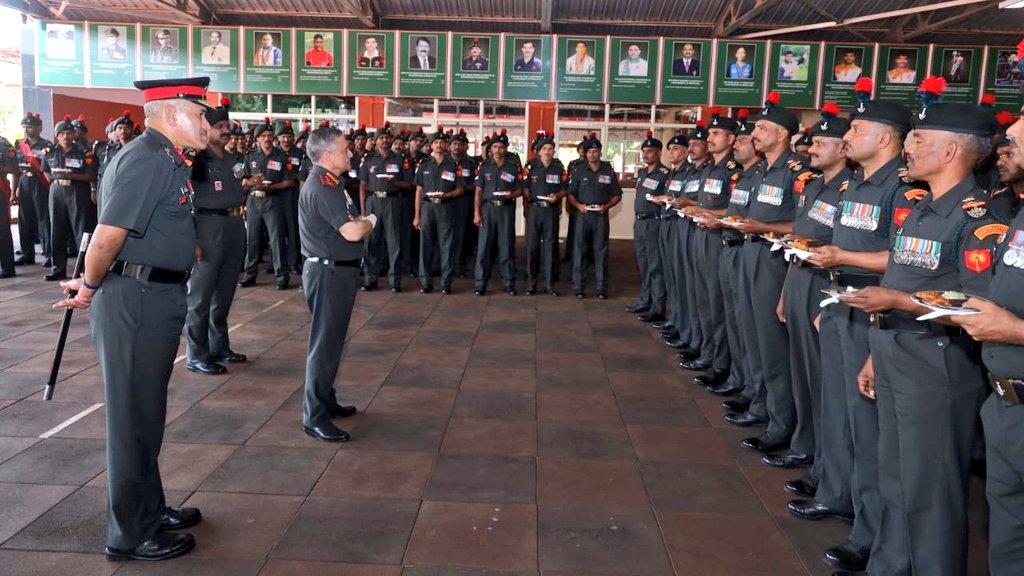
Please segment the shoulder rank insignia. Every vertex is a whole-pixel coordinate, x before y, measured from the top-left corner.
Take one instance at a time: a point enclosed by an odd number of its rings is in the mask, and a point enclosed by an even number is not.
[[[325,172],[320,175],[320,180],[323,185],[331,188],[335,187],[339,184],[339,180],[336,176],[329,172]]]
[[[849,182],[849,180],[846,180],[841,183],[839,190],[840,194],[843,194],[847,190]]]
[[[962,203],[962,207],[969,217],[977,219],[985,216],[988,212],[985,200],[979,200],[972,195],[965,197]]]
[[[736,172],[731,175],[731,180],[734,182],[738,181],[741,177],[742,176],[740,172]]]
[[[816,177],[815,173],[810,171],[805,171],[798,175],[794,182],[793,187],[794,191],[801,194],[804,190],[807,182],[812,179]]]
[[[804,168],[801,161],[794,159],[790,159],[786,164],[789,169],[794,172],[799,172]]]
[[[899,179],[905,183],[910,183],[913,181],[909,177],[908,173],[908,169],[905,167],[900,167],[897,172]]]
[[[729,160],[725,165],[727,169],[732,170],[736,169],[737,165],[737,163],[733,160]]]
[[[982,226],[975,230],[974,233],[975,237],[981,240],[994,235],[999,235],[1001,240],[1003,235],[1005,235],[1009,227],[1003,224],[994,223]]]
[[[996,197],[1009,192],[1011,187],[1007,186],[1002,188],[991,191],[989,194],[990,197]]]
[[[918,201],[922,200],[928,193],[925,189],[915,188],[906,191],[904,195],[907,200]]]

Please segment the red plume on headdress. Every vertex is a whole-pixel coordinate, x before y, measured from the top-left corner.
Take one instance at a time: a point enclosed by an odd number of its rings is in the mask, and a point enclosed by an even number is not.
[[[718,106],[714,106],[710,108],[710,114],[713,116],[719,116],[721,113],[721,108]]]
[[[837,117],[840,113],[840,109],[838,105],[834,102],[829,101],[825,103],[822,107],[822,114],[829,114],[833,117]]]
[[[221,97],[219,101],[219,105],[222,107],[229,107],[231,102],[229,98],[227,97]]]
[[[288,128],[290,128],[292,127],[292,123],[290,120],[285,122],[285,126]]]
[[[265,117],[264,120],[264,124],[270,124],[271,121],[269,117]]]
[[[805,127],[803,131],[804,134],[810,134],[811,130],[811,127]]]
[[[86,118],[84,114],[79,114],[77,120],[82,121],[84,122]]]
[[[749,111],[746,109],[740,109],[737,115],[739,119],[744,120],[748,118],[749,116]]]
[[[648,138],[652,138],[653,136],[653,132],[652,130],[648,130],[646,134],[647,139]]]
[[[108,124],[114,121],[115,118],[113,117],[108,117]]]
[[[871,79],[867,77],[862,77],[857,80],[853,90],[857,93],[871,94],[873,90],[873,83]]]
[[[697,120],[695,123],[695,127],[699,129],[704,127],[704,122],[701,120]]]
[[[1019,60],[1023,58],[1024,58],[1024,39],[1022,39],[1022,40],[1017,46],[1017,59]]]
[[[437,128],[437,132],[442,132],[444,131],[443,126],[439,124]]]
[[[990,107],[994,106],[996,102],[996,96],[990,93],[983,93],[981,100],[981,105]]]
[[[946,80],[940,76],[927,76],[921,83],[917,91],[934,95],[940,95],[946,90]]]
[[[1016,122],[1016,117],[1011,113],[1007,111],[1003,110],[996,113],[994,118],[998,125],[1002,127],[1008,126]]]
[[[130,118],[131,114],[131,111],[127,109],[126,108],[123,112],[123,117],[128,118]]]
[[[591,139],[597,139],[597,133],[595,132],[591,132],[590,135]]]
[[[72,119],[70,115],[64,115],[63,120],[66,122],[71,121]]]
[[[503,128],[501,130],[501,135],[506,135],[507,133],[507,129]]]
[[[773,105],[778,105],[780,101],[780,97],[779,93],[775,91],[771,91],[766,98],[766,102],[767,102]]]

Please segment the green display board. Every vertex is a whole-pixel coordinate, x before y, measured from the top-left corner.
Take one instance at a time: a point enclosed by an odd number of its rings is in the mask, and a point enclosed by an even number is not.
[[[147,80],[188,77],[187,49],[188,28],[181,26],[152,26],[146,25],[141,27],[141,46],[140,55],[142,79]]]
[[[294,67],[296,71],[296,92],[302,94],[324,94],[335,95],[341,93],[342,79],[341,73],[342,59],[342,37],[340,31],[308,29],[296,29]]]
[[[603,102],[605,70],[605,37],[558,36],[558,59],[556,71],[556,100],[561,101],[592,102]]]
[[[39,22],[36,51],[37,63],[36,76],[38,84],[68,86],[85,86],[85,43],[84,39],[85,31],[83,24],[71,22]]]
[[[816,93],[818,86],[818,69],[820,54],[820,43],[804,42],[800,41],[786,42],[771,42],[768,75],[768,89],[778,93],[784,106],[792,108],[817,108]]]
[[[208,76],[211,80],[209,89],[218,92],[240,92],[239,42],[242,29],[235,27],[192,27],[192,75],[197,76]]]
[[[984,57],[984,48],[976,46],[960,46],[934,45],[931,69],[931,75],[944,77],[947,84],[943,97],[943,102],[950,102],[976,104],[979,100],[980,94],[982,62]]]
[[[348,30],[348,36],[347,89],[347,94],[360,95],[390,96],[394,94],[394,33],[389,31]]]
[[[117,24],[89,23],[90,59],[88,86],[92,87],[115,88],[134,88],[133,83],[136,79],[136,26],[132,24]]]
[[[399,63],[399,95],[417,97],[446,97],[447,45],[447,32],[401,32],[400,36],[398,57]]]
[[[504,64],[502,77],[503,99],[518,100],[547,101],[551,100],[552,37],[540,35],[505,35]]]
[[[610,42],[609,55],[610,62],[608,102],[625,103],[653,104],[656,100],[656,80],[659,57],[659,42],[657,38],[612,38]]]
[[[245,61],[244,93],[277,93],[284,94],[291,93],[292,49],[291,29],[263,28],[246,28],[242,30]]]
[[[753,107],[762,105],[764,100],[763,87],[764,83],[766,43],[752,40],[722,40],[717,43],[718,54],[715,73],[714,103],[720,105]]]
[[[712,55],[712,41],[677,38],[665,38],[663,42],[662,57],[662,81],[660,102],[666,104],[707,104],[710,84]]]
[[[452,58],[450,64],[451,98],[497,99],[498,95],[498,80],[500,64],[500,43],[498,35],[474,34],[452,34]]]
[[[1019,112],[1020,108],[1019,104],[1021,88],[1024,83],[1024,76],[1012,59],[1016,57],[1016,48],[1010,47],[989,47],[989,51],[984,80],[984,91],[993,94],[996,98],[995,109],[1008,111],[1015,114]]]
[[[866,44],[851,44],[825,43],[823,56],[824,62],[821,81],[821,103],[832,101],[845,111],[857,105],[858,101],[853,89],[857,80],[863,76],[875,80],[874,67],[874,45]]]
[[[925,45],[880,45],[878,72],[875,80],[876,98],[900,102],[915,108],[920,104],[916,97],[917,87],[926,75],[929,47]]]

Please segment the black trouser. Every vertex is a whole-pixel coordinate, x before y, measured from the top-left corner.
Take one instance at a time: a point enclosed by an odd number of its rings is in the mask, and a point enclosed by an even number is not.
[[[728,371],[731,363],[730,350],[728,344],[723,294],[720,287],[719,276],[720,255],[723,248],[721,231],[702,228],[695,228],[691,237],[695,267],[698,272],[695,292],[697,307],[704,339],[701,356],[712,362],[711,371]]]
[[[414,274],[420,252],[420,236],[417,230],[412,226],[412,222],[415,209],[415,199],[413,191],[401,191],[402,205],[401,217],[402,245],[402,253],[406,259],[406,269],[410,274]]]
[[[455,228],[459,216],[458,206],[454,200],[437,203],[423,199],[420,212],[419,275],[421,287],[432,288],[433,284],[432,275],[434,262],[439,251],[441,266],[441,286],[445,289],[450,288],[454,275],[454,262],[456,257]]]
[[[1024,424],[1024,405],[1014,405],[1003,400],[996,394],[991,394],[982,407],[981,413],[986,439],[986,493],[989,506],[989,568],[991,576],[1014,576],[1019,574],[1024,563],[1024,444],[1020,440]]]
[[[4,197],[0,205],[0,209],[3,213],[0,216],[0,274],[14,273],[15,260],[14,256],[13,237],[11,229],[9,204]],[[0,197],[4,196],[3,191],[0,191]]]
[[[202,258],[195,263],[189,283],[188,298],[188,312],[186,321],[187,355],[189,361],[206,361],[224,354],[230,349],[227,319],[236,290],[238,278],[245,256],[245,224],[240,218],[206,214],[195,214],[197,241],[202,251]]]
[[[788,270],[783,291],[783,308],[790,340],[789,352],[794,403],[796,411],[796,423],[790,445],[791,450],[815,457],[815,468],[820,453],[821,381],[821,358],[818,332],[814,325],[814,319],[821,313],[820,302],[825,298],[821,291],[830,285],[827,272],[809,265],[803,266],[793,262]],[[812,477],[817,479],[818,471],[812,468]]]
[[[766,396],[766,405],[769,422],[766,434],[777,441],[789,440],[795,426],[795,408],[793,402],[790,374],[788,332],[777,316],[776,311],[785,279],[787,267],[781,250],[772,252],[766,242],[748,240],[743,247],[743,271],[741,278],[749,303],[750,319],[753,325],[744,326],[745,344],[749,353],[753,353],[760,367]]]
[[[34,260],[36,242],[41,243],[43,258],[51,258],[50,241],[49,189],[41,184],[37,176],[22,176],[19,182],[19,240],[23,258],[30,261]]]
[[[516,272],[514,246],[515,242],[515,202],[511,201],[506,204],[499,206],[490,201],[485,201],[482,210],[483,222],[479,229],[475,281],[475,290],[485,291],[489,280],[492,260],[491,255],[495,245],[497,245],[502,286],[505,291],[515,290],[515,278]]]
[[[559,216],[557,204],[542,206],[535,203],[529,206],[529,216],[527,220],[527,286],[530,291],[536,291],[539,278],[543,280],[544,289],[549,292],[553,290],[558,259],[558,238]]]
[[[682,218],[672,219],[672,225],[675,229],[675,248],[674,259],[676,283],[676,305],[679,311],[673,321],[679,330],[680,338],[695,350],[701,350],[704,335],[701,329],[695,296],[694,287],[701,282],[697,276],[698,272],[693,265],[691,254],[691,235],[693,228],[689,220]],[[689,335],[688,339],[683,338],[684,333]]]
[[[767,418],[764,389],[755,385],[758,378],[753,375],[758,368],[751,365],[756,362],[755,353],[747,350],[743,332],[745,327],[752,324],[749,309],[749,299],[740,279],[741,269],[742,245],[724,246],[719,258],[719,280],[723,296],[727,338],[731,359],[730,374],[729,379],[731,383],[744,386],[742,395],[751,402],[748,411],[760,417]]]
[[[967,526],[967,482],[973,442],[981,403],[987,390],[980,357],[980,345],[968,336],[933,335],[872,328],[868,337],[875,373],[875,388],[879,418],[879,488],[883,506],[883,516],[867,570],[870,574],[952,576],[966,574]]]
[[[407,253],[403,252],[405,231],[403,231],[406,224],[403,218],[406,213],[404,206],[405,199],[397,194],[381,198],[371,194],[367,199],[367,212],[378,216],[378,224],[366,239],[366,285],[376,286],[379,277],[383,272],[384,265],[389,267],[387,272],[390,288],[400,288],[402,275],[405,268],[405,258]],[[385,244],[388,257],[385,260]]]
[[[641,287],[640,306],[650,307],[651,313],[664,314],[665,309],[666,286],[663,262],[661,256],[661,249],[659,245],[662,230],[661,221],[657,216],[651,216],[644,219],[637,219],[634,224],[634,244],[641,281]]]
[[[292,268],[302,265],[303,260],[299,238],[298,221],[298,210],[299,188],[293,188],[280,192],[283,211],[283,221],[285,229],[285,256],[282,261],[282,265]]]
[[[598,294],[606,294],[608,287],[608,261],[609,221],[607,212],[589,211],[577,214],[573,253],[573,268],[572,277],[575,293],[584,293],[588,272],[587,268],[588,260],[592,260],[594,264],[596,290]]]
[[[265,225],[268,233],[274,270],[279,281],[289,277],[286,250],[286,226],[284,220],[284,205],[288,199],[278,194],[261,198],[250,195],[247,201],[247,248],[245,262],[245,278],[250,279],[255,279],[258,273],[259,243]]]
[[[158,462],[164,431],[167,401],[167,387],[186,314],[186,290],[184,286],[140,281],[111,273],[106,276],[93,301],[90,317],[94,342],[105,386],[107,476],[108,491],[107,545],[117,549],[132,549],[153,537],[159,528],[165,503]]]
[[[96,226],[95,211],[92,207],[91,192],[88,183],[76,182],[69,186],[63,186],[53,182],[51,186],[49,198],[50,204],[51,246],[55,248],[52,254],[52,273],[66,274],[67,254],[67,247],[72,241],[78,246],[84,233],[92,233]]]
[[[334,383],[340,365],[344,345],[359,284],[359,267],[356,262],[351,266],[337,266],[316,261],[306,261],[303,272],[303,288],[307,303],[312,316],[310,326],[304,385],[303,426],[311,428],[331,423],[329,410],[338,405]]]
[[[475,262],[473,257],[478,241],[478,230],[473,222],[474,216],[474,197],[472,192],[468,191],[455,199],[457,214],[455,221],[455,243],[459,251],[457,259],[457,274],[466,275],[470,274]]]

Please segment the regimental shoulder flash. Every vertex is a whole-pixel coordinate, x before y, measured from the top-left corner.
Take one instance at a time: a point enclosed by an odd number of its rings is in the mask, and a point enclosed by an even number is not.
[[[908,170],[905,166],[898,169],[898,178],[903,182],[909,184],[913,182],[913,180],[909,178]]]
[[[914,188],[906,191],[904,194],[905,199],[912,201],[919,201],[923,199],[928,193],[926,190],[918,188]]]
[[[320,177],[320,181],[325,187],[332,188],[337,187],[340,182],[338,178],[333,174],[329,172],[323,172]]]
[[[743,175],[739,172],[734,172],[731,176],[731,180],[734,182],[738,181],[742,176]]]
[[[840,194],[844,194],[847,189],[849,184],[849,180],[844,180],[840,185],[839,190]]]
[[[804,190],[807,183],[811,180],[821,176],[809,170],[808,170],[799,174],[794,182],[793,187],[794,191],[801,194]]]
[[[794,172],[799,172],[804,168],[801,161],[794,159],[790,159],[786,164],[789,169]]]
[[[736,169],[737,165],[737,163],[733,160],[729,160],[725,165],[727,169],[732,170]]]
[[[980,240],[984,240],[984,239],[994,235],[999,235],[998,242],[1001,242],[1009,227],[1004,224],[993,223],[981,226],[974,231],[974,236]]]
[[[972,195],[968,195],[962,202],[962,208],[970,218],[978,219],[984,217],[988,212],[987,206],[985,201],[977,198]]]

